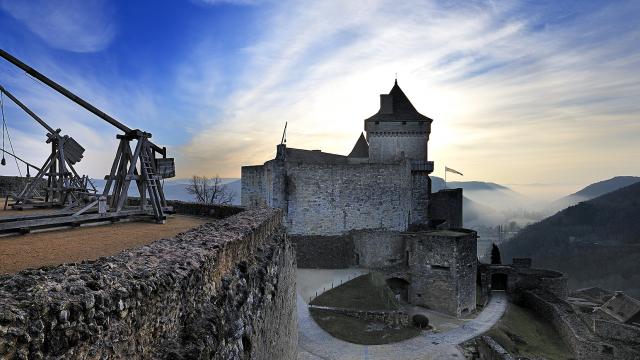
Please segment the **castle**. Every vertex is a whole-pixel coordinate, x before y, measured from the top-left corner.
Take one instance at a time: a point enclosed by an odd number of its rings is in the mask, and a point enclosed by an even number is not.
[[[432,193],[430,174],[435,166],[428,159],[428,143],[433,120],[419,113],[396,81],[390,92],[380,95],[380,110],[364,121],[364,130],[349,155],[338,155],[320,151],[289,148],[283,143],[277,146],[276,158],[261,165],[242,167],[241,205],[248,207],[268,206],[283,209],[286,231],[297,244],[298,267],[325,268],[359,266],[374,269],[384,274],[391,288],[401,297],[410,302],[460,316],[474,310],[476,302],[476,233],[462,228],[462,189],[449,189]]]

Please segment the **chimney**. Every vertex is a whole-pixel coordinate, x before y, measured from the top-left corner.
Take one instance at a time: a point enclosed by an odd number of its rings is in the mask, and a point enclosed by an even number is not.
[[[380,113],[385,114],[393,114],[393,96],[390,94],[381,94],[380,97]]]

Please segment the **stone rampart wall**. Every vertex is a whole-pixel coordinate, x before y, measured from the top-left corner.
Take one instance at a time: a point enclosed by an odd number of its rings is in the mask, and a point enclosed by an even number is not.
[[[0,358],[5,359],[268,359],[295,359],[297,342],[295,299],[295,252],[284,233],[279,210],[248,210],[227,218],[216,220],[168,239],[159,240],[149,245],[97,260],[26,271],[11,275],[0,276]]]

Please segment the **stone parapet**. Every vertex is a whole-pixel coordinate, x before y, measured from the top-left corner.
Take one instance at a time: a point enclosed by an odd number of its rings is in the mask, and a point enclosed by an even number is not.
[[[281,211],[257,209],[242,212],[227,218],[216,220],[168,239],[159,240],[148,245],[96,260],[25,271],[12,275],[0,276],[0,358],[5,359],[169,359],[295,359],[297,342],[295,299],[295,255],[281,224]]]

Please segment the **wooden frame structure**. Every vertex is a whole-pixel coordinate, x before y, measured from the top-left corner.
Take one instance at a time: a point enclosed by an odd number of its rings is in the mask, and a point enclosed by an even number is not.
[[[51,144],[51,153],[40,168],[33,167],[38,170],[36,175],[19,193],[12,196],[16,202],[11,206],[15,209],[21,209],[35,207],[65,207],[69,209],[82,204],[87,201],[89,197],[95,196],[96,190],[86,176],[80,176],[73,166],[82,159],[85,149],[71,137],[62,134],[60,129],[55,130],[19,100],[10,92],[0,85],[0,93],[5,95],[37,122],[47,130],[47,138],[46,142]],[[42,195],[36,193],[37,184],[45,178],[47,182],[44,195],[40,201],[35,200]]]
[[[70,219],[61,219],[58,215],[55,223],[76,223],[85,217],[89,221],[95,221],[94,216],[106,218],[120,218],[124,216],[131,216],[150,215],[159,223],[164,223],[166,219],[166,213],[173,210],[167,205],[162,186],[162,179],[174,177],[175,173],[174,158],[166,158],[166,148],[155,145],[151,140],[152,134],[136,129],[131,129],[47,77],[35,70],[0,48],[0,56],[43,83],[115,127],[125,134],[118,134],[119,144],[109,175],[105,176],[106,183],[101,195],[83,208],[70,215]],[[128,190],[133,180],[140,194],[140,201],[135,210],[127,208]],[[40,218],[31,225],[43,224],[52,220]],[[11,230],[8,225],[4,227],[0,222],[0,232]],[[136,145],[131,147],[134,140]]]

